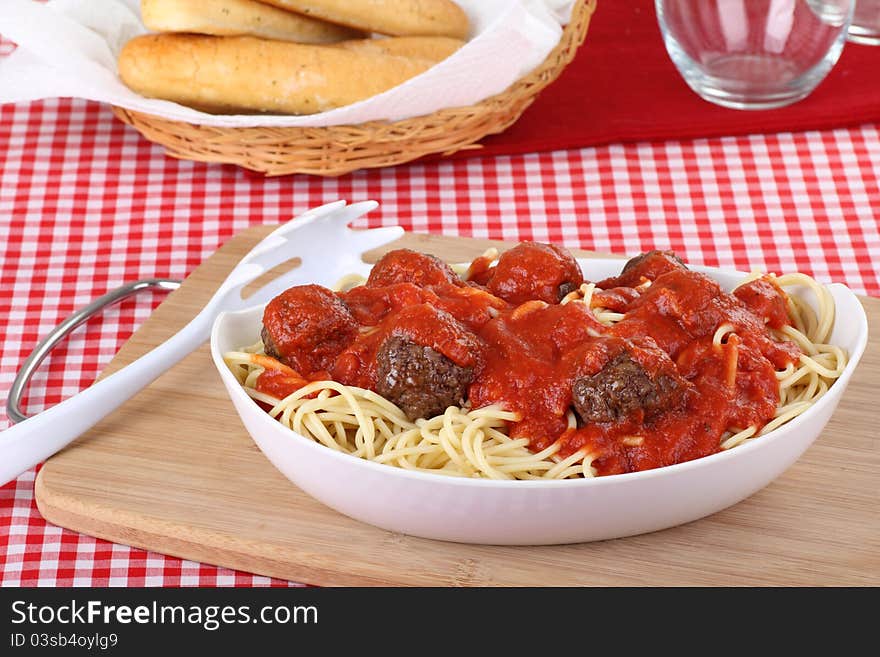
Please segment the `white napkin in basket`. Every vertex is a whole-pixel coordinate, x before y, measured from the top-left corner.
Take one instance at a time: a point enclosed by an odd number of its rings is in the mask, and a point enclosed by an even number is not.
[[[116,75],[116,60],[120,49],[131,37],[147,32],[140,20],[138,0],[51,0],[45,4],[27,0],[1,0],[0,5],[0,34],[20,45],[10,56],[0,57],[0,103],[26,101],[56,97],[78,97],[112,104],[174,120],[220,127],[270,126],[279,127],[313,127],[364,123],[371,120],[396,120],[427,114],[442,108],[471,105],[499,92],[542,62],[559,41],[561,31],[574,3],[570,0],[456,0],[470,16],[473,28],[472,37],[464,48],[424,73],[384,93],[348,106],[310,116],[250,115],[212,115],[166,101],[145,98],[129,90]]]

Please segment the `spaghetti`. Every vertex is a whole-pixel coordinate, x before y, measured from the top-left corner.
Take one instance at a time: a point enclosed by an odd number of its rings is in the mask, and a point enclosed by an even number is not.
[[[671,328],[665,335],[656,300],[669,304],[671,291],[698,275],[678,266],[658,274],[654,260],[627,265],[620,277],[597,283],[580,281],[575,288],[563,281],[551,294],[533,280],[521,282],[513,293],[491,278],[502,274],[496,253],[488,253],[460,272],[472,283],[447,289],[444,282],[429,280],[403,288],[398,280],[380,280],[389,268],[367,281],[346,278],[337,296],[348,300],[359,326],[346,347],[305,375],[282,359],[268,355],[263,341],[223,356],[225,361],[249,395],[286,427],[331,449],[400,468],[456,476],[501,479],[558,479],[586,477],[658,467],[724,450],[757,439],[805,411],[830,388],[846,366],[846,353],[828,342],[834,322],[834,303],[827,290],[806,275],[750,276],[730,293],[710,297],[725,310],[710,330],[689,328],[704,338],[683,340]],[[344,363],[354,352],[360,365],[377,359],[375,346],[395,314],[427,298],[479,328],[480,343],[507,348],[503,340],[491,344],[496,326],[533,326],[546,340],[554,341],[554,376],[568,357],[586,345],[596,346],[577,367],[602,351],[605,365],[580,378],[590,400],[598,394],[591,384],[618,361],[637,397],[613,400],[612,413],[625,407],[627,414],[596,422],[584,421],[597,407],[586,409],[571,398],[573,374],[554,378],[532,373],[535,390],[525,390],[526,396],[556,398],[558,390],[569,390],[555,406],[544,398],[528,403],[497,384],[501,359],[484,359],[475,365],[467,400],[428,417],[412,419],[405,410],[356,379]],[[781,290],[803,286],[816,297],[816,312],[798,296]],[[622,340],[628,350],[609,366],[606,351]],[[509,376],[524,380],[521,372],[535,364],[529,362]],[[693,320],[683,309],[675,327]],[[374,381],[377,374],[358,371],[364,382]],[[635,336],[646,331],[653,336],[645,345]],[[680,446],[685,443],[703,445],[688,452]],[[478,305],[481,311],[460,308],[463,303]],[[663,397],[667,387],[684,391]],[[323,336],[340,332],[324,325]],[[724,417],[711,426],[707,418]],[[659,395],[658,410],[649,406]],[[499,294],[518,299],[509,303]],[[568,327],[574,317],[581,325]]]

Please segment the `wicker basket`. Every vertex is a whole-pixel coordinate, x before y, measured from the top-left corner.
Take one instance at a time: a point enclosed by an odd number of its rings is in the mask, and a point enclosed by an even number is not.
[[[444,109],[431,114],[393,122],[376,121],[355,125],[308,128],[221,128],[195,125],[166,119],[117,107],[112,109],[118,118],[137,129],[146,139],[165,146],[168,156],[197,161],[231,163],[272,176],[301,173],[325,176],[338,176],[360,169],[397,165],[434,153],[450,154],[463,149],[481,148],[477,142],[485,136],[502,132],[517,120],[541,90],[554,80],[570,62],[585,38],[597,0],[578,0],[558,45],[539,67],[500,93],[472,106]]]

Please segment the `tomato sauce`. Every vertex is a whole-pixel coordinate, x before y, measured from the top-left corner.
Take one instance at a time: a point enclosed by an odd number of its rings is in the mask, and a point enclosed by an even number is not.
[[[593,466],[600,475],[637,471],[678,463],[717,452],[722,434],[732,428],[761,427],[772,418],[779,401],[776,371],[798,360],[801,351],[793,343],[775,341],[767,330],[788,324],[785,295],[770,278],[759,278],[729,295],[707,276],[688,270],[673,256],[656,252],[631,260],[620,276],[601,281],[590,303],[625,316],[610,327],[601,324],[583,302],[558,303],[564,294],[582,283],[579,272],[573,276],[565,253],[524,245],[515,261],[502,259],[496,268],[479,259],[471,266],[472,280],[463,281],[436,259],[409,251],[393,251],[377,264],[366,284],[335,295],[351,317],[341,326],[332,325],[333,357],[328,359],[319,331],[311,339],[320,358],[292,357],[305,368],[261,375],[257,388],[281,398],[307,381],[329,376],[343,384],[375,389],[377,373],[376,353],[390,335],[402,335],[445,356],[457,365],[474,369],[467,398],[474,409],[496,403],[521,418],[509,426],[510,436],[528,438],[531,450],[540,451],[558,441],[562,458],[584,449],[593,455]],[[623,351],[652,382],[664,377],[675,384],[676,392],[655,409],[648,404],[610,422],[584,422],[573,410],[573,381],[596,376]],[[270,324],[296,325],[302,318],[284,317],[285,307],[267,307]],[[717,329],[727,323],[731,328],[718,345],[712,342]]]

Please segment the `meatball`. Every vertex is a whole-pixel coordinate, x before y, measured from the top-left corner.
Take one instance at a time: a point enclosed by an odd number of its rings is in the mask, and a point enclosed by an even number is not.
[[[661,370],[652,376],[636,361],[627,350],[618,353],[597,374],[576,378],[572,386],[573,405],[578,414],[585,423],[609,423],[624,420],[641,410],[645,419],[650,419],[659,412],[672,406],[683,392],[684,382],[677,374]]]
[[[622,274],[635,269],[643,270],[647,269],[652,270],[669,270],[682,268],[686,268],[684,261],[672,251],[668,250],[652,250],[634,257],[627,261],[622,270]]]
[[[329,289],[316,285],[305,285],[290,288],[270,301],[264,312],[262,336],[266,353],[276,358],[303,375],[329,369],[338,354],[351,344],[359,333],[359,327],[346,305]]]
[[[653,250],[641,254],[632,258],[626,262],[619,276],[610,278],[597,283],[597,288],[608,289],[615,287],[635,287],[642,283],[643,278],[653,281],[661,275],[670,271],[687,268],[683,261],[672,251]]]
[[[553,245],[534,242],[523,242],[501,255],[487,282],[487,287],[491,293],[513,304],[520,304],[530,300],[539,300],[552,304],[557,303],[569,293],[577,289],[583,282],[583,275],[575,259],[566,249]]]
[[[262,326],[261,333],[261,338],[265,353],[270,356],[281,361],[281,355],[265,325]]]
[[[433,255],[421,253],[407,249],[397,249],[387,253],[373,266],[366,285],[370,287],[382,287],[400,283],[412,283],[419,287],[426,287],[445,284],[463,285],[460,277],[453,271],[449,265]]]
[[[473,378],[473,368],[458,366],[445,356],[430,347],[418,344],[402,335],[392,335],[383,342],[377,354],[378,373],[377,382],[377,392],[400,407],[411,421],[420,418],[430,418],[443,413],[448,406],[461,406],[465,401],[468,389]]]

